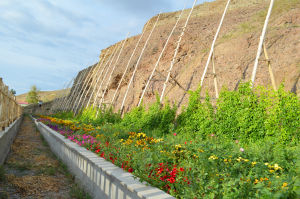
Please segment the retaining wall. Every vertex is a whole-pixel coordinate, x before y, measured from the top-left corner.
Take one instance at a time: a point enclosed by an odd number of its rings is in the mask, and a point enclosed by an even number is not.
[[[7,127],[6,127],[4,131],[3,130],[2,132],[0,128],[0,165],[2,165],[4,162],[10,150],[10,147],[13,142],[15,137],[18,132],[20,125],[22,121],[23,117],[21,116],[20,118],[16,120],[11,124]]]
[[[75,177],[77,182],[94,198],[101,199],[105,199],[109,198],[114,199],[170,199],[173,197],[159,189],[144,184],[135,179],[132,174],[127,172],[98,156],[94,153],[72,142],[42,123],[38,122],[34,119],[36,125],[39,130],[49,145],[51,149],[68,167],[70,171]]]

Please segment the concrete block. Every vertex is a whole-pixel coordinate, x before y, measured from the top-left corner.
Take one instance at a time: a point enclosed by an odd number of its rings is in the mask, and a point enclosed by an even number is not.
[[[2,165],[4,163],[7,156],[10,150],[11,145],[13,142],[17,134],[21,123],[23,118],[23,116],[13,122],[9,127],[6,127],[4,131],[0,131],[0,165]]]
[[[40,122],[35,121],[36,125],[43,136],[48,143],[51,149],[66,165],[77,181],[93,198],[102,199],[146,199],[151,198],[168,199],[175,198],[159,189],[154,187],[148,186],[144,183],[139,182],[131,173],[126,172],[120,168],[98,156],[94,153],[83,148],[65,138],[57,132]]]

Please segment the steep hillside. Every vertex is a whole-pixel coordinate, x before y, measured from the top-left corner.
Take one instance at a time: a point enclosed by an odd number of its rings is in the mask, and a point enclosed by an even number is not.
[[[219,90],[224,87],[235,90],[241,82],[250,80],[260,35],[269,5],[269,0],[232,0],[215,47],[215,64]],[[180,106],[186,104],[188,99],[187,90],[198,88],[212,41],[227,1],[223,0],[216,1],[199,5],[195,9],[187,27],[186,33],[183,37],[172,73],[173,77],[182,85],[184,90],[173,82],[169,83],[166,92],[166,97],[172,102],[176,102]],[[300,46],[300,2],[296,0],[276,0],[269,24],[265,42],[278,87],[281,82],[285,82],[286,89],[299,94],[300,60],[299,54]],[[143,89],[170,32],[173,27],[180,12],[164,13],[160,18],[143,56],[127,98],[125,105],[127,110],[137,105]],[[156,92],[160,94],[173,56],[177,41],[190,9],[184,11],[184,16],[181,20],[178,27],[170,40],[168,47],[161,60],[158,69],[159,73],[156,73],[144,98],[144,103],[154,102]],[[127,41],[108,88],[105,92],[105,104],[110,102],[133,50],[140,36],[136,35]],[[130,65],[130,69],[121,85],[121,88],[116,101],[116,109],[120,108],[126,88],[138,58],[157,16],[154,16],[149,22],[144,36]],[[257,73],[255,85],[262,85],[266,86],[271,84],[266,59],[262,53]],[[214,97],[214,91],[212,67],[210,65],[205,79],[202,92],[208,91],[210,95]],[[112,52],[114,47],[120,44],[120,42],[101,51],[100,58],[104,59],[108,52]],[[97,78],[96,73],[92,73],[93,80]],[[104,81],[108,81],[108,74]],[[93,84],[92,88],[99,85]]]

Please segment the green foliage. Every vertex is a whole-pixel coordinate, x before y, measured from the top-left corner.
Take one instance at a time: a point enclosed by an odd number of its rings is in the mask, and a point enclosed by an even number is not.
[[[175,120],[176,112],[177,109],[175,105],[172,108],[169,102],[168,102],[163,106],[162,106],[158,97],[157,95],[157,99],[155,103],[150,106],[148,110],[146,110],[144,106],[137,107],[133,109],[129,112],[125,114],[124,118],[122,120],[121,124],[124,128],[129,129],[132,131],[146,131],[157,130],[157,133],[161,134],[165,134],[169,132],[170,128],[173,124]]]
[[[75,135],[89,134],[95,137],[101,146],[95,150],[102,150],[97,155],[105,154],[104,158],[125,169],[131,168],[134,175],[154,186],[167,191],[177,198],[296,198],[300,191],[299,167],[300,163],[299,133],[300,119],[300,101],[295,94],[284,91],[283,85],[276,91],[267,88],[259,87],[252,89],[250,83],[243,83],[236,91],[222,90],[217,101],[213,102],[207,94],[204,100],[200,97],[201,88],[190,92],[189,102],[176,119],[176,105],[172,106],[168,103],[162,106],[159,99],[147,109],[143,106],[137,107],[126,113],[121,120],[120,113],[113,113],[113,108],[100,110],[96,118],[97,110],[87,109],[75,118],[72,113],[63,113],[58,116],[64,119],[76,120],[75,125],[82,126],[81,130],[76,131]],[[165,175],[169,175],[171,170],[176,167],[179,171],[174,178],[177,183],[172,183],[166,180],[161,180]],[[93,151],[92,147],[88,143],[89,150]],[[98,127],[92,128],[87,123]],[[164,169],[161,174],[159,169]]]
[[[214,134],[225,136],[231,139],[238,139],[244,142],[254,141],[269,137],[276,137],[280,141],[297,143],[300,137],[299,134],[300,119],[299,121],[300,109],[300,105],[299,100],[295,94],[289,92],[285,92],[282,86],[276,91],[260,87],[255,90],[251,89],[250,83],[246,83],[241,85],[237,91],[230,91],[223,89],[214,109],[210,100],[207,96],[205,102],[201,102],[199,93],[199,89],[191,93],[188,107],[178,116],[178,130],[181,132],[187,132],[200,135],[204,137],[210,134]]]
[[[0,166],[0,182],[4,182],[6,178],[5,177],[5,170],[3,166],[1,164]]]
[[[38,91],[37,87],[34,85],[33,85],[28,93],[26,97],[26,101],[29,103],[34,104],[34,103],[38,103],[39,100]]]

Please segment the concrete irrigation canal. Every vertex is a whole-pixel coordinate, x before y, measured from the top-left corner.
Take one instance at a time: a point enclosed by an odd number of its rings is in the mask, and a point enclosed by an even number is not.
[[[61,163],[51,151],[49,147],[39,132],[30,118],[26,116],[21,123],[19,130],[4,164],[1,168],[0,173],[0,198],[54,198],[88,198],[79,188],[74,181],[73,177],[68,172],[66,166]]]

